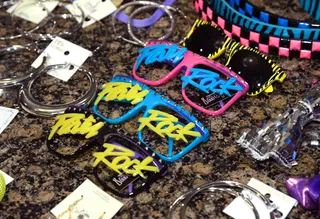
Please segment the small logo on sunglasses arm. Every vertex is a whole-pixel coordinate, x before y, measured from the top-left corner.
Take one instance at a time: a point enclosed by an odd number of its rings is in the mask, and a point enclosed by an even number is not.
[[[195,124],[191,122],[184,126],[180,124],[174,124],[179,122],[178,118],[174,116],[164,112],[157,110],[150,110],[148,111],[150,115],[150,116],[146,118],[140,118],[139,121],[141,123],[139,127],[139,131],[143,129],[146,126],[163,138],[165,137],[165,134],[170,137],[178,141],[182,139],[183,141],[187,143],[188,141],[185,136],[187,135],[195,137],[201,137],[201,134],[197,131],[192,131],[192,130],[195,126]],[[156,126],[152,125],[151,122],[157,122]]]
[[[201,101],[207,106],[216,104],[218,100],[219,101],[229,97],[225,96],[227,95],[211,94],[204,97],[201,97]]]

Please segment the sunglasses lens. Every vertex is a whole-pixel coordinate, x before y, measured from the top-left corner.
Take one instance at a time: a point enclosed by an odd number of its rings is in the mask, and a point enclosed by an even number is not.
[[[152,150],[147,150],[133,141],[122,137],[119,135],[115,134],[107,137],[108,139],[104,142],[102,150],[93,154],[95,158],[94,164],[95,168],[94,173],[99,182],[103,184],[106,189],[110,190],[123,195],[131,195],[136,194],[153,181],[163,174],[162,170],[166,167],[158,162],[157,158],[152,157]]]
[[[160,80],[170,73],[174,68],[175,67],[167,63],[157,63],[145,65],[147,64],[144,63],[139,66],[139,67],[136,71],[137,76],[146,80],[151,81],[156,81]]]
[[[186,95],[188,99],[198,106],[204,109],[212,111],[216,111],[220,109],[230,101],[237,92],[243,90],[242,86],[237,82],[235,78],[230,79],[222,73],[208,66],[202,65],[198,65],[191,69],[190,70],[190,75],[182,77],[184,90]]]
[[[47,145],[50,151],[63,158],[70,158],[82,153],[92,145],[101,129],[104,127],[104,124],[99,117],[94,116],[91,112],[87,112],[80,109],[71,107],[67,109],[65,114],[60,115],[56,117],[56,123],[52,126],[51,131],[48,137]]]
[[[54,153],[60,157],[65,158],[72,157],[74,153],[89,142],[88,138],[87,140],[83,135],[74,135],[69,134],[65,135],[56,137],[52,137],[54,138],[48,142],[48,146],[51,151],[56,152]]]
[[[158,106],[154,109],[148,111],[148,116],[139,119],[140,124],[139,129],[142,133],[142,137],[144,142],[151,148],[160,154],[168,157],[176,155],[182,151],[198,137],[201,137],[200,130],[198,130],[193,122],[189,122],[179,114],[179,109],[170,108],[165,106]]]
[[[187,39],[185,44],[187,49],[202,56],[208,57],[213,55],[222,46],[225,41],[225,38],[222,32],[214,27],[210,25],[202,25],[200,26],[195,28],[191,36]]]
[[[104,117],[110,119],[116,119],[122,117],[126,113],[135,107],[135,105],[143,101],[145,97],[149,92],[148,90],[143,90],[142,86],[138,84],[133,85],[132,83],[124,82],[110,82],[105,84],[102,91],[98,95],[94,104],[95,112]]]
[[[163,78],[171,72],[175,67],[177,65],[182,61],[187,50],[186,48],[181,48],[177,45],[174,44],[170,45],[164,42],[163,43],[146,45],[146,47],[139,50],[139,55],[136,60],[135,67],[134,65],[134,70],[137,76],[150,81],[157,81]]]
[[[240,50],[235,53],[232,57],[228,65],[231,69],[233,71],[241,76],[249,85],[249,92],[254,92],[261,89],[265,83],[269,80],[273,73],[272,69],[271,64],[260,55],[255,53],[248,50]]]

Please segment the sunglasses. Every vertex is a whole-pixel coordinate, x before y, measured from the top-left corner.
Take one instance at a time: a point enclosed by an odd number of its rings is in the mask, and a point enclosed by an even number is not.
[[[163,160],[169,162],[173,162],[180,158],[201,143],[207,141],[209,137],[209,131],[192,115],[186,110],[174,102],[162,96],[141,83],[130,77],[124,76],[115,76],[110,82],[103,85],[103,90],[98,94],[93,107],[94,113],[105,120],[108,124],[119,124],[129,120],[137,119],[136,123],[131,124],[131,130],[137,123],[138,134],[139,140],[150,148]],[[157,148],[152,147],[152,145],[157,145]]]
[[[221,114],[225,111],[237,100],[246,93],[249,87],[247,83],[238,75],[233,72],[229,69],[216,62],[189,51],[185,48],[166,41],[153,40],[148,42],[145,48],[139,50],[139,55],[137,58],[133,68],[133,74],[134,78],[143,83],[153,86],[158,86],[166,83],[181,72],[184,72],[184,76],[181,78],[182,82],[182,96],[187,103],[198,110],[209,115],[217,115]],[[147,80],[141,77],[141,73],[146,67],[148,72],[148,65],[159,63],[166,63],[174,68],[158,80]],[[144,76],[151,73],[149,72],[147,74],[143,74]]]
[[[114,134],[109,134],[104,137],[100,147],[99,152],[95,152],[93,155],[95,158],[94,165],[94,175],[98,182],[103,186],[105,190],[113,192],[116,195],[123,197],[129,197],[134,196],[140,193],[150,186],[155,181],[163,176],[167,173],[167,166],[154,152],[147,147],[143,147],[140,143],[137,143],[131,139],[128,138],[123,135],[112,133]]]
[[[107,126],[105,121],[90,111],[85,109],[73,107],[69,107],[64,114],[57,116],[55,125],[52,128],[48,138],[47,145],[50,151],[57,156],[64,159],[70,159],[81,155],[91,148],[98,146],[100,151],[93,153],[95,160],[93,164],[94,169],[93,173],[99,183],[103,186],[105,190],[111,191],[115,194],[122,197],[128,197],[136,195],[146,189],[156,180],[163,176],[167,173],[167,166],[162,160],[147,147],[142,146],[140,142],[126,137],[127,134],[120,130],[112,130]],[[77,149],[65,145],[60,139],[64,136],[68,138],[67,143],[76,145]],[[88,143],[82,144],[80,141],[87,138]]]
[[[203,56],[207,57],[210,59],[215,59],[219,57],[224,53],[227,57],[227,61],[226,66],[231,70],[241,76],[249,85],[249,89],[247,93],[250,96],[255,96],[263,92],[269,93],[273,92],[273,88],[272,83],[276,81],[282,83],[286,77],[286,75],[283,70],[264,54],[255,49],[242,45],[232,40],[217,26],[209,22],[197,19],[187,36],[184,46],[191,51]]]
[[[47,140],[47,146],[50,151],[57,156],[64,159],[69,159],[77,157],[82,154],[89,149],[93,147],[97,144],[97,140],[100,134],[103,130],[106,124],[106,122],[102,119],[88,110],[76,107],[70,107],[66,109],[64,114],[59,115],[55,117],[56,123],[52,128]]]

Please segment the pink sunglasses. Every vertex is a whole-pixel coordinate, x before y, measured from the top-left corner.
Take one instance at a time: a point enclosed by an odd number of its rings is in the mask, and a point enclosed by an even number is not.
[[[201,56],[175,44],[167,41],[155,40],[150,40],[145,47],[139,50],[139,54],[133,67],[133,75],[136,80],[151,86],[159,86],[166,83],[182,71],[184,72],[184,76],[181,78],[182,82],[182,94],[185,101],[194,108],[204,113],[211,115],[220,115],[226,110],[238,99],[247,92],[249,85],[238,75],[219,63]],[[175,68],[159,80],[155,81],[147,80],[139,77],[137,72],[142,64],[147,65],[153,64],[155,63],[167,63],[175,67]]]

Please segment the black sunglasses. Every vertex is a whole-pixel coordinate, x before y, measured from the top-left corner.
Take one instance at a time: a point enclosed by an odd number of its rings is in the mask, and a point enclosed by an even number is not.
[[[255,96],[264,91],[268,93],[273,91],[272,83],[276,81],[282,82],[286,77],[286,75],[279,66],[274,63],[267,55],[261,53],[257,50],[240,44],[231,39],[217,26],[211,23],[197,19],[187,36],[184,45],[187,49],[198,54],[209,58],[210,59],[215,59],[219,57],[224,53],[227,57],[226,65],[231,70],[240,75],[249,85],[248,95]]]

